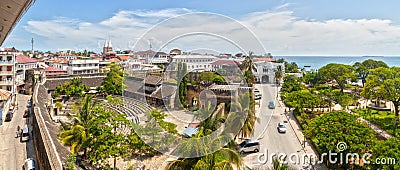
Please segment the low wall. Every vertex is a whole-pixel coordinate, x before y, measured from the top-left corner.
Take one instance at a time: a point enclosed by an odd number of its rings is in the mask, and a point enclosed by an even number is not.
[[[38,91],[38,83],[37,85],[36,83],[35,88],[33,95],[32,105],[33,109],[33,113],[31,114],[32,118],[32,123],[34,147],[36,154],[36,158],[37,166],[42,170],[63,170],[62,166],[58,160],[56,155],[54,155],[58,152],[52,147],[51,138],[46,129],[45,121],[44,120],[42,116],[37,97]]]

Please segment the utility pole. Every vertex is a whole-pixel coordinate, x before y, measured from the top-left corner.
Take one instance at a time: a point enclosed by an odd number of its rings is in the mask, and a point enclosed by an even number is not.
[[[32,38],[31,41],[31,53],[34,54],[34,47],[33,49],[34,42],[34,38]]]

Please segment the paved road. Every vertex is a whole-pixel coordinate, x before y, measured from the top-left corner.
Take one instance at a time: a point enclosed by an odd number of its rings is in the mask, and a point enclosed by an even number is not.
[[[260,107],[256,104],[256,116],[258,117],[257,121],[255,125],[255,130],[254,135],[251,139],[259,139],[261,145],[259,153],[250,153],[244,156],[244,158],[246,165],[252,168],[262,167],[264,168],[269,166],[271,162],[271,154],[275,153],[276,154],[285,153],[286,155],[295,154],[299,155],[301,157],[304,153],[302,146],[295,134],[289,123],[285,123],[287,132],[283,134],[277,132],[277,125],[279,122],[283,122],[287,120],[284,114],[284,108],[280,106],[276,99],[276,88],[274,85],[266,84],[257,84],[255,88],[258,88],[262,94],[261,104]],[[269,154],[268,155],[268,161],[265,165],[262,159],[260,163],[257,156],[262,153]],[[277,108],[273,109],[268,109],[268,103],[273,100]],[[295,169],[301,169],[303,165],[295,164],[290,166]]]
[[[24,111],[27,107],[27,102],[31,97],[27,95],[22,95],[18,94],[17,98],[18,102],[18,107],[15,111],[13,118],[10,122],[4,122],[5,117],[6,113],[3,114],[3,123],[0,127],[0,170],[11,170],[22,169],[23,164],[25,159],[29,157],[35,158],[34,150],[33,145],[33,141],[29,139],[29,142],[20,142],[20,138],[16,138],[16,132],[18,124],[22,129],[27,123],[28,119],[23,118]],[[8,106],[6,109],[8,110]]]

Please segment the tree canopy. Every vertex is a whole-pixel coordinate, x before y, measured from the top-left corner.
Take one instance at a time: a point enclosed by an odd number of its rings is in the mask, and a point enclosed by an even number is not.
[[[125,89],[125,84],[123,83],[125,74],[125,72],[122,67],[115,63],[113,63],[108,66],[110,70],[109,71],[107,74],[107,75],[103,80],[102,84],[102,88],[100,88],[101,91],[107,93],[107,94],[120,95],[122,94],[124,87]]]
[[[78,96],[83,96],[85,92],[90,90],[90,87],[82,83],[82,79],[80,78],[73,78],[69,81],[64,83],[57,86],[55,91],[53,95],[53,98],[55,98],[61,95],[71,96],[80,95]]]
[[[354,68],[352,66],[348,65],[332,63],[329,64],[324,66],[318,70],[318,71],[323,79],[324,78],[326,81],[330,81],[335,80],[338,85],[341,91],[342,93],[346,84],[348,80],[354,80],[354,79],[356,76],[354,72]]]
[[[374,60],[372,59],[367,59],[369,60],[365,60],[362,62],[357,62],[352,66],[354,67],[359,79],[363,80],[362,81],[363,86],[365,85],[366,79],[370,73],[370,70],[373,69],[380,68],[378,67],[388,68],[388,66],[385,62],[381,61]]]

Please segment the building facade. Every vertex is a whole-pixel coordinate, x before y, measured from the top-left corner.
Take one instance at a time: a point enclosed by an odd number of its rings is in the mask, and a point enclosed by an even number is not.
[[[93,74],[98,74],[99,72],[99,60],[70,60],[68,64],[68,74],[71,75],[76,75]]]
[[[177,63],[182,62],[187,64],[187,70],[190,72],[196,71],[199,72],[205,71],[209,71],[213,70],[213,66],[212,64],[216,59],[217,61],[217,57],[209,55],[177,55],[172,57],[172,66],[177,65]],[[172,69],[176,69],[175,67]]]
[[[7,90],[7,91],[16,92],[14,91],[16,87],[14,86],[15,76],[15,60],[17,52],[14,50],[1,50],[0,48],[0,89]]]
[[[255,81],[259,83],[275,83],[275,72],[278,68],[280,66],[283,72],[281,73],[284,74],[285,66],[284,68],[284,63],[280,63],[263,61],[257,61],[255,62],[254,62],[256,67],[256,71],[254,71]]]

